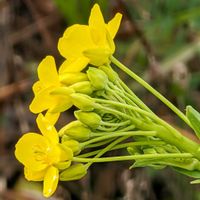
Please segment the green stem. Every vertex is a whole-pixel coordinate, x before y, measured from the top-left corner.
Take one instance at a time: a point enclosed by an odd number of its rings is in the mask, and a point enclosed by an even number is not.
[[[100,125],[109,126],[116,126],[117,127],[122,126],[129,125],[131,121],[129,120],[128,120],[121,122],[117,123],[113,123],[102,121],[101,120]]]
[[[119,87],[123,87],[124,89],[124,94],[128,97],[134,102],[142,109],[152,113],[154,112],[145,104],[138,98],[140,97],[137,97],[135,93],[131,90],[130,89],[121,79],[118,79],[118,81],[116,81],[116,85]]]
[[[124,140],[125,140],[130,136],[123,136],[125,137],[121,137],[117,139],[111,143],[98,153],[93,159],[96,159],[100,157],[115,146],[117,144],[123,141]],[[92,159],[91,161],[90,161],[85,165],[87,165],[87,169],[88,168],[92,165],[93,161]]]
[[[156,136],[156,131],[131,131],[127,132],[112,132],[112,133],[110,132],[109,134],[105,135],[105,133],[92,133],[97,135],[99,134],[100,137],[95,138],[87,141],[83,143],[82,144],[83,147],[88,145],[92,143],[98,142],[104,140],[115,137],[128,136]]]
[[[156,146],[154,145],[158,146],[166,144],[165,142],[161,141],[141,141],[139,142],[129,142],[121,144],[119,144],[115,146],[111,149],[109,151],[121,149],[129,147],[141,146],[145,146],[143,145],[148,146],[146,145],[151,146]],[[98,150],[97,150],[90,152],[78,155],[77,157],[81,157],[80,158],[93,156],[100,152],[101,150],[102,149]]]
[[[113,141],[114,139],[115,141],[115,138],[111,138],[111,139],[104,140],[99,142],[90,144],[86,146],[84,146],[84,149],[89,148],[93,148],[105,145]],[[82,143],[81,144],[82,146]]]
[[[159,159],[172,158],[193,158],[193,155],[189,153],[167,153],[165,154],[146,154],[140,155],[122,156],[110,157],[92,158],[85,158],[73,157],[73,161],[78,162],[108,162],[119,161],[123,161],[143,159],[150,159],[155,158]]]
[[[149,125],[145,123],[141,120],[137,119],[136,118],[121,112],[115,109],[109,108],[105,106],[99,104],[95,104],[95,108],[98,109],[106,111],[112,114],[115,114],[126,119],[130,119],[134,124],[135,126],[136,124],[137,128],[139,128],[143,130],[145,129],[146,130],[150,130],[152,127],[152,125]]]
[[[144,87],[148,90],[159,99],[166,105],[175,113],[187,124],[191,127],[190,121],[187,118],[184,114],[169,101],[161,94],[156,90],[152,87],[145,81],[137,75],[132,71],[129,69],[115,58],[112,56],[110,57],[111,61],[122,70],[134,79]]]

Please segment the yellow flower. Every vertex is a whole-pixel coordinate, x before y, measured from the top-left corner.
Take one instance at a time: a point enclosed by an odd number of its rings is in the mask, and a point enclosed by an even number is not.
[[[19,140],[16,145],[15,154],[16,158],[24,165],[24,173],[27,180],[32,181],[43,181],[43,194],[46,198],[52,195],[56,189],[58,183],[59,177],[59,171],[55,164],[64,162],[69,164],[69,167],[71,162],[73,155],[72,149],[65,146],[65,150],[59,146],[59,139],[58,134],[55,128],[50,121],[45,118],[42,114],[38,114],[37,123],[42,135],[35,133],[28,133],[22,136]]]
[[[95,4],[92,9],[89,19],[89,25],[83,25],[77,24],[73,25],[66,29],[62,38],[59,39],[58,48],[62,56],[66,58],[67,62],[66,66],[68,69],[70,64],[71,66],[76,59],[79,58],[79,62],[86,63],[85,66],[89,63],[98,66],[109,63],[109,57],[113,54],[115,50],[115,46],[113,40],[119,28],[120,23],[122,15],[118,12],[113,19],[106,24],[105,22],[98,4]],[[81,70],[81,68],[74,65],[73,70]],[[80,65],[83,67],[84,65]]]
[[[71,88],[65,87],[65,93],[64,95],[60,94],[52,95],[51,93],[56,89],[62,87],[61,83],[60,82],[58,73],[56,67],[55,61],[53,57],[51,56],[46,56],[41,62],[38,67],[38,75],[39,81],[36,82],[33,86],[33,91],[35,96],[30,105],[30,110],[34,113],[38,113],[42,112],[46,110],[57,112],[61,112],[65,110],[66,110],[72,106],[72,103],[69,96],[73,91]]]

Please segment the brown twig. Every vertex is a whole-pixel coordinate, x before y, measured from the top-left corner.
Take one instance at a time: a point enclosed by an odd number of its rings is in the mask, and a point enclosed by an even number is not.
[[[53,50],[55,46],[54,41],[44,22],[40,20],[42,16],[40,14],[35,6],[34,1],[30,0],[24,0],[24,1],[28,7],[37,25],[39,31],[43,39],[45,44],[48,49]]]
[[[31,37],[33,35],[37,33],[38,31],[38,23],[43,24],[45,24],[46,27],[49,27],[53,25],[57,22],[58,22],[60,18],[56,14],[56,16],[49,15],[51,16],[46,16],[39,19],[38,20],[38,21],[31,24],[27,26],[22,29],[15,32],[8,36],[8,40],[11,45],[13,45]]]
[[[23,81],[14,82],[16,83],[11,83],[11,84],[0,87],[0,102],[4,101],[10,98],[14,95],[20,93],[22,93],[30,89],[31,88],[31,84],[32,84],[30,80],[21,80]]]

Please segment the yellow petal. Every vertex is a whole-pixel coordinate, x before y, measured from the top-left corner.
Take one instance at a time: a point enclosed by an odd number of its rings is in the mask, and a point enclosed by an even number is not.
[[[83,57],[76,58],[78,59],[70,60],[69,59],[64,61],[61,66],[60,65],[59,72],[60,74],[67,73],[79,72],[83,70],[87,65],[89,63],[89,59],[85,57],[81,56]]]
[[[49,197],[54,193],[57,187],[59,179],[59,171],[56,167],[50,166],[47,170],[47,171],[44,178],[43,187],[43,195],[48,198]]]
[[[59,112],[63,112],[67,110],[72,107],[73,103],[72,103],[71,99],[69,99],[65,97],[60,97],[58,98],[57,99],[57,103],[49,109],[49,112],[55,113]]]
[[[41,91],[37,94],[36,94],[29,107],[30,111],[34,113],[38,113],[43,112],[43,111],[48,109],[49,108],[53,105],[54,105],[55,101],[53,97],[49,95],[50,91],[52,91],[52,88],[48,88],[46,89],[45,89]]]
[[[88,79],[87,75],[86,73],[78,72],[73,72],[69,73],[64,73],[60,75],[60,80],[63,84],[68,85],[72,85],[72,84],[84,81],[87,81]]]
[[[45,150],[49,148],[49,143],[47,139],[46,138],[39,134],[33,133],[26,133],[28,134],[24,134],[19,140],[15,146],[15,155],[18,160],[25,166],[30,169],[32,169],[36,171],[39,171],[45,169],[47,166],[47,164],[43,162],[43,160],[37,158],[36,151],[38,151],[39,148],[41,152],[45,152]]]
[[[72,160],[73,156],[73,152],[72,149],[64,145],[60,144],[58,146],[60,150],[59,160],[60,162],[68,160]]]
[[[104,19],[99,6],[98,4],[95,4],[91,10],[91,13],[89,19],[89,26],[91,33],[92,38],[95,44],[100,45],[105,44],[105,38],[106,40],[105,33],[106,29]]]
[[[112,39],[114,38],[119,28],[121,22],[122,16],[122,14],[118,13],[117,13],[112,20],[109,21],[107,25],[107,28],[109,32]]]
[[[44,178],[46,171],[46,169],[39,171],[35,171],[29,168],[25,167],[24,166],[24,170],[25,178],[29,181],[42,181]]]
[[[32,87],[34,94],[36,95],[44,89],[44,85],[40,82],[42,81],[38,81],[34,83]]]
[[[36,121],[38,126],[40,130],[43,135],[44,136],[49,139],[50,142],[54,144],[56,144],[60,141],[59,140],[58,134],[55,128],[42,114],[43,113],[40,113],[37,118]]]
[[[76,59],[80,57],[82,57],[82,52],[86,49],[90,47],[90,48],[94,46],[94,44],[91,38],[89,27],[85,25],[80,25],[76,24],[72,26],[68,28],[67,28],[62,38],[59,39],[58,45],[58,49],[61,55],[66,58],[71,60]]]
[[[47,111],[45,115],[45,117],[49,122],[50,124],[55,125],[56,121],[57,122],[60,115],[60,113],[52,113]]]
[[[50,56],[46,56],[41,62],[38,67],[38,76],[40,81],[46,85],[49,86],[56,84],[60,83],[59,82],[58,75],[55,62],[54,57]]]
[[[83,52],[83,53],[86,57],[90,58],[90,63],[96,66],[100,66],[106,64],[110,62],[109,59],[109,58],[112,54],[111,49],[107,48],[99,48],[101,47],[98,48],[88,49]]]

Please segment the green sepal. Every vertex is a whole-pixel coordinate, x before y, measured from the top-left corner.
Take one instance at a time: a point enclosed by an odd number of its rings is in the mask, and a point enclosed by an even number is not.
[[[103,65],[104,66],[99,66],[101,67],[97,68],[103,71],[107,74],[108,78],[111,82],[115,82],[117,80],[118,76],[118,75],[111,67]]]
[[[55,167],[59,169],[59,170],[63,170],[67,168],[71,165],[71,161],[66,161],[64,162],[60,162],[56,164],[55,163]]]
[[[196,135],[200,140],[200,113],[191,106],[187,106],[186,109],[186,115],[190,122],[193,129],[196,134]]]
[[[77,120],[76,120],[74,121],[73,121],[69,123],[60,129],[58,133],[60,137],[61,136],[66,135],[70,138],[78,141],[85,141],[89,139],[90,138],[91,130],[87,127],[81,122]]]
[[[85,94],[77,93],[73,93],[75,94],[71,94],[71,99],[74,105],[78,108],[83,111],[90,111],[94,110],[95,101],[89,96]]]
[[[95,129],[99,127],[100,126],[101,118],[97,113],[93,112],[86,112],[79,110],[77,111],[75,111],[74,114],[76,118],[84,124],[91,128]]]
[[[71,166],[62,172],[61,172],[60,176],[60,180],[63,181],[69,181],[81,179],[83,177],[87,174],[87,166],[83,164],[78,163],[80,164],[75,164]]]
[[[97,90],[101,90],[105,88],[108,82],[108,77],[105,72],[99,69],[93,67],[89,67],[88,71],[87,69],[87,74],[90,81],[93,87]]]

